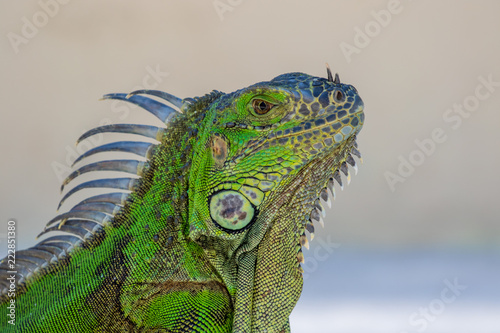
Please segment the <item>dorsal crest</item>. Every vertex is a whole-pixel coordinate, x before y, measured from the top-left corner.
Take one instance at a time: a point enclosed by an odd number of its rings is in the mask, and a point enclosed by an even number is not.
[[[75,249],[88,243],[107,224],[112,223],[115,217],[125,206],[131,194],[139,185],[142,177],[147,170],[155,148],[161,141],[168,129],[169,122],[175,117],[180,115],[199,99],[182,99],[161,91],[151,90],[140,90],[127,94],[107,94],[101,99],[109,99],[125,101],[139,106],[151,113],[161,121],[161,127],[138,124],[114,124],[97,127],[86,132],[78,138],[77,144],[92,136],[103,133],[116,133],[127,134],[154,139],[156,143],[141,141],[120,141],[104,144],[89,150],[76,159],[72,166],[80,164],[63,182],[61,186],[61,192],[71,185],[72,181],[80,175],[98,171],[112,171],[131,174],[131,177],[96,179],[78,184],[66,191],[59,204],[59,208],[67,199],[80,190],[92,188],[101,188],[112,189],[109,193],[90,196],[81,201],[66,212],[58,215],[49,221],[38,237],[57,232],[60,233],[44,239],[34,246],[16,253],[17,284],[25,283],[50,265],[59,262]],[[113,151],[128,153],[132,156],[142,156],[143,160],[131,159],[115,159],[109,160],[104,158],[96,162],[85,164],[85,159],[93,155]],[[5,295],[8,289],[7,280],[9,270],[6,258],[0,263],[0,295]],[[149,95],[157,97],[171,104],[171,106],[152,98],[140,95]]]

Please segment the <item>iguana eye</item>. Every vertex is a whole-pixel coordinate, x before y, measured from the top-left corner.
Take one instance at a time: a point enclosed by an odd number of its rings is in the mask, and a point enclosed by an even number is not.
[[[252,103],[252,105],[254,109],[257,114],[262,115],[268,113],[275,105],[264,100],[260,99],[254,99]]]
[[[230,231],[235,231],[243,229],[249,225],[254,216],[255,210],[253,206],[245,196],[238,192],[230,190],[226,190],[217,193],[212,196],[210,200],[210,214],[215,223],[219,226]]]

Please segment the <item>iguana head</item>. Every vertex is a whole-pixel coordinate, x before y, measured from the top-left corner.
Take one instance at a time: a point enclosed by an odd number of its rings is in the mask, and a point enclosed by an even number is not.
[[[314,233],[313,220],[320,220],[320,198],[328,200],[327,187],[333,188],[333,179],[341,180],[338,171],[348,172],[346,162],[355,165],[351,152],[357,153],[355,139],[363,124],[364,118],[362,101],[353,85],[339,83],[338,75],[334,81],[329,71],[329,79],[315,77],[301,73],[292,73],[281,75],[268,82],[262,82],[229,94],[221,94],[207,109],[195,151],[189,184],[190,211],[189,216],[189,236],[204,248],[229,287],[236,289],[242,274],[242,258],[256,254],[255,261],[248,270],[253,270],[260,281],[275,279],[301,287],[301,271],[300,264],[303,260],[301,245],[307,245],[305,230]]]

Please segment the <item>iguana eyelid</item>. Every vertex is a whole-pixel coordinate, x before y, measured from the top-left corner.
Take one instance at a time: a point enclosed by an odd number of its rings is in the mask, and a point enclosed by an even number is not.
[[[271,103],[263,99],[258,98],[254,98],[252,101],[252,106],[255,112],[259,115],[264,115],[271,111],[276,105],[276,104]]]

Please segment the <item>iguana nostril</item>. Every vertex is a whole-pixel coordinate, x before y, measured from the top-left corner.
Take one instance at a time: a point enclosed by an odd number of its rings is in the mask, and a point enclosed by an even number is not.
[[[345,99],[345,97],[343,93],[341,92],[343,91],[338,90],[334,93],[333,97],[334,95],[334,101],[338,103],[340,103],[344,101]]]

